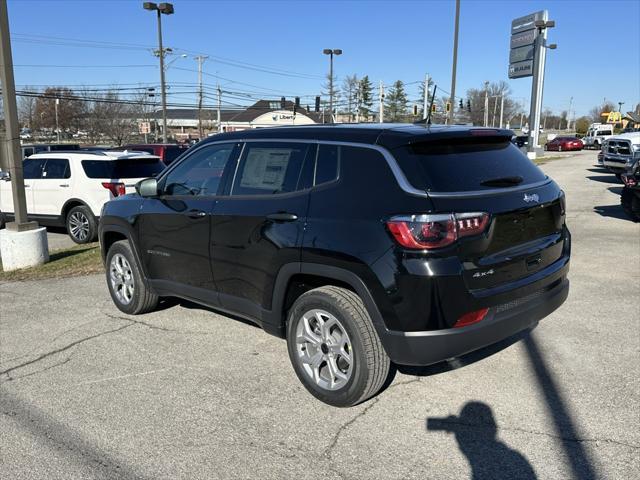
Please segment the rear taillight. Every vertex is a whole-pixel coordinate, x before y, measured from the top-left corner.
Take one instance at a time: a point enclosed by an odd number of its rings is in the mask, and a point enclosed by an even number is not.
[[[468,313],[463,315],[458,319],[454,325],[454,328],[459,328],[471,325],[479,322],[484,319],[488,312],[489,308],[484,308],[479,310]]]
[[[637,181],[632,177],[624,175],[622,175],[622,179],[624,184],[629,187],[634,187],[637,185]]]
[[[405,248],[424,250],[440,248],[450,245],[455,242],[458,238],[480,234],[484,231],[488,223],[489,215],[485,213],[454,213],[448,214],[402,216],[394,217],[387,222],[387,227],[398,243]]]
[[[114,197],[125,195],[126,192],[124,183],[108,182],[102,182],[102,186],[106,189],[108,189]]]

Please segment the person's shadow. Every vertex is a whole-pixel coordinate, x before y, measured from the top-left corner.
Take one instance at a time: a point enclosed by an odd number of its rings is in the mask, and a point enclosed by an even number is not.
[[[460,415],[441,418],[436,417],[428,418],[426,424],[427,430],[436,431],[445,431],[454,434],[461,452],[467,457],[472,471],[471,480],[537,480],[536,474],[526,458],[520,453],[512,449],[497,439],[497,427],[491,408],[482,402],[468,402],[461,410]]]

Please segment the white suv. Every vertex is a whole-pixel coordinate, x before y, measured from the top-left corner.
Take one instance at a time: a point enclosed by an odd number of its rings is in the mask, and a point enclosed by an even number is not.
[[[38,221],[42,226],[66,226],[69,235],[75,243],[87,243],[96,240],[98,218],[103,204],[115,197],[133,192],[136,182],[142,179],[154,176],[161,172],[165,167],[160,158],[144,152],[110,151],[70,151],[68,152],[50,152],[34,154],[23,161],[27,210],[29,219]],[[0,182],[0,227],[8,220],[13,220],[14,215],[13,202],[10,179],[6,174]]]

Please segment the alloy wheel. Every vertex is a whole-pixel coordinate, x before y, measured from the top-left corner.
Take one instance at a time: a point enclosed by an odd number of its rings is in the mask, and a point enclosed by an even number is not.
[[[109,267],[109,273],[112,289],[118,301],[123,305],[127,305],[132,301],[135,287],[132,269],[127,259],[119,253],[114,255],[111,259]]]
[[[353,371],[353,351],[350,339],[343,325],[335,316],[324,310],[314,309],[305,313],[298,321],[296,328],[296,357],[299,364],[308,377],[320,388],[333,391],[344,387],[350,379]]]
[[[90,228],[89,221],[88,217],[83,213],[79,211],[76,211],[71,214],[69,218],[69,229],[72,236],[76,239],[81,241],[85,241],[88,237]]]

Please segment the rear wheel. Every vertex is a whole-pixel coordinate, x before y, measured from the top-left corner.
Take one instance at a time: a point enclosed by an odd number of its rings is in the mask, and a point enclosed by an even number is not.
[[[107,252],[106,265],[106,274],[109,291],[113,301],[118,309],[125,313],[134,315],[148,312],[156,308],[159,298],[148,288],[143,279],[128,241],[123,240],[114,243]]]
[[[295,373],[308,391],[322,402],[338,407],[347,407],[355,405],[375,395],[389,377],[390,361],[383,348],[362,300],[353,292],[336,286],[326,286],[309,291],[298,298],[291,309],[288,317],[287,334],[288,351]]]
[[[82,244],[89,243],[95,241],[97,237],[97,221],[90,209],[85,206],[76,206],[69,211],[66,218],[66,225],[67,231],[70,237],[75,243]]]

